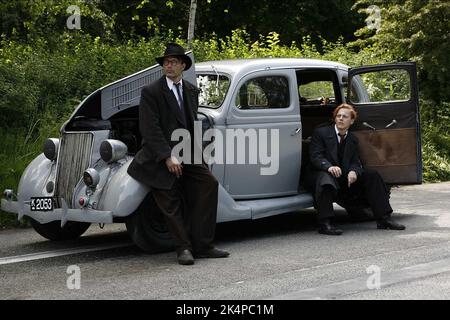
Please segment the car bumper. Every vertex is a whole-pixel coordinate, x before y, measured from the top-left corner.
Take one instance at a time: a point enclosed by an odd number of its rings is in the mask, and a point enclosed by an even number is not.
[[[63,208],[58,208],[51,211],[40,212],[38,211],[31,211],[29,204],[26,204],[20,201],[14,201],[3,199],[1,199],[1,210],[12,213],[17,214],[19,221],[24,216],[28,216],[42,224],[54,221],[61,221],[61,225],[64,225],[66,221],[71,221],[95,223],[113,223],[113,215],[111,211],[102,211],[85,208],[81,209],[71,209],[64,205]]]

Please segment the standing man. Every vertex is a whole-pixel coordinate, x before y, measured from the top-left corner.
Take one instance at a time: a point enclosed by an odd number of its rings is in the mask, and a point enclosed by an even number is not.
[[[229,256],[228,252],[214,248],[213,243],[215,232],[218,198],[218,182],[204,163],[196,164],[189,164],[181,163],[172,153],[172,149],[179,141],[171,141],[171,135],[177,129],[187,129],[193,138],[194,123],[197,119],[198,101],[198,91],[195,86],[182,78],[182,72],[191,68],[192,60],[185,53],[184,48],[174,43],[169,43],[163,56],[155,59],[163,68],[164,76],[158,80],[144,87],[141,93],[139,121],[142,138],[142,148],[136,155],[129,167],[128,172],[132,177],[150,187],[156,203],[164,215],[168,227],[175,241],[178,263],[184,265],[193,265],[194,258],[221,258]]]
[[[404,226],[393,221],[390,216],[393,211],[389,202],[389,192],[381,176],[376,171],[363,169],[359,158],[357,138],[348,130],[356,119],[357,114],[354,108],[347,104],[342,104],[334,110],[333,117],[335,124],[333,125],[319,128],[314,131],[310,146],[310,159],[314,169],[313,182],[314,196],[318,212],[319,233],[330,235],[341,235],[343,231],[332,226],[330,219],[333,215],[333,201],[345,201],[349,199],[356,201],[364,199],[368,202],[374,214],[378,229],[405,230]]]

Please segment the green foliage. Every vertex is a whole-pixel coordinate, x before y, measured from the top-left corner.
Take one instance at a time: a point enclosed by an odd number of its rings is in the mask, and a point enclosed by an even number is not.
[[[11,130],[6,127],[0,127],[0,148],[2,151],[0,154],[0,190],[12,188],[17,192],[18,183],[23,172],[28,165],[36,156],[42,152],[43,145],[46,139],[50,137],[59,137],[59,128],[64,120],[55,118],[53,114],[48,113],[32,118],[26,127]],[[0,214],[0,228],[7,226],[12,226],[17,227],[28,226],[28,222],[24,221],[17,221],[17,216],[10,214]],[[70,115],[67,113],[64,119]]]
[[[369,96],[369,101],[375,102],[399,100],[409,100],[411,89],[409,85],[410,84],[409,80],[410,76],[408,72],[404,70],[385,70],[387,71],[375,72],[368,72],[360,75],[361,80],[366,88]]]
[[[313,81],[315,82],[308,83],[300,86],[299,91],[300,92],[302,97],[308,100],[316,99],[322,97],[333,97],[334,99],[335,92],[334,94],[333,82],[331,81]]]
[[[209,37],[213,33],[223,39],[236,29],[244,29],[248,31],[251,41],[257,40],[260,34],[268,34],[273,31],[281,35],[283,43],[299,42],[303,37],[311,35],[315,43],[321,44],[319,35],[333,42],[342,36],[347,41],[356,39],[352,32],[363,25],[363,16],[350,10],[355,0],[286,0],[282,1],[264,0],[256,2],[252,0],[233,0],[225,1],[197,0],[197,6],[195,33],[197,39]],[[166,33],[171,30],[180,38],[186,38],[189,14],[188,13],[191,0],[167,1],[168,0],[134,1],[126,5],[116,0],[104,0],[101,7],[107,14],[118,13],[115,19],[115,33],[126,39],[132,36],[143,36],[147,37]]]
[[[93,0],[89,1],[77,0],[17,0],[13,1],[5,1],[0,3],[0,18],[2,25],[2,34],[9,39],[24,42],[32,43],[36,41],[44,41],[49,48],[57,45],[60,40],[60,36],[66,34],[88,34],[92,36],[101,36],[105,38],[113,37],[114,15],[108,16],[100,7],[101,0]],[[76,6],[80,9],[81,23],[81,30],[68,30],[66,23],[69,17],[76,12],[68,10],[71,6]]]
[[[0,55],[0,93],[3,97],[0,101],[0,127],[24,127],[37,115],[50,111],[57,118],[73,111],[75,106],[85,97],[94,90],[102,86],[153,64],[155,55],[163,50],[163,45],[158,37],[147,41],[143,40],[116,45],[111,45],[91,36],[87,35],[74,37],[63,37],[57,46],[53,47],[51,53],[43,43],[38,41],[32,45],[19,43],[14,41],[3,40]]]
[[[442,181],[446,181],[450,180],[450,103],[444,103],[440,106],[436,105],[433,101],[425,100],[420,100],[421,112],[422,136],[422,147],[424,174],[424,180],[429,182]],[[429,111],[436,108],[439,121],[434,120],[435,113]]]
[[[438,0],[398,0],[394,1],[388,0],[358,0],[354,7],[362,12],[371,5],[377,5],[381,10],[381,28],[375,31],[365,27],[357,31],[357,35],[361,37],[354,45],[362,47],[372,43],[381,56],[388,53],[393,57],[392,61],[410,60],[418,62],[420,85],[421,91],[427,99],[439,104],[450,100],[450,2]]]
[[[440,132],[434,127],[425,127],[423,131],[422,144],[423,163],[424,171],[424,181],[429,182],[446,181],[450,181],[450,157],[448,152],[450,145],[450,134],[448,133],[445,135]],[[441,149],[444,145],[448,149]]]
[[[258,40],[252,42],[250,36],[246,30],[237,29],[232,31],[231,36],[226,36],[224,39],[214,36],[201,40],[198,39],[193,42],[193,48],[195,55],[197,61],[219,60],[226,59],[261,58],[289,57],[319,59],[335,61],[353,66],[358,66],[370,64],[384,63],[388,61],[385,57],[380,57],[373,48],[369,47],[359,52],[357,52],[343,42],[342,38],[335,43],[331,43],[321,38],[321,49],[319,49],[309,36],[303,38],[300,45],[293,41],[290,46],[283,45],[280,40],[280,35],[274,31],[264,36],[260,35]]]

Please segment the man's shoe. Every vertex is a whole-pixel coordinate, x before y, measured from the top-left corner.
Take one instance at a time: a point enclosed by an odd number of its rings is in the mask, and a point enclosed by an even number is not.
[[[229,252],[215,248],[214,248],[198,252],[194,252],[194,257],[197,258],[225,258],[229,256]]]
[[[183,250],[178,253],[177,254],[178,263],[182,265],[190,265],[194,264],[194,259],[190,250],[186,249],[184,250]]]
[[[332,226],[330,222],[323,222],[325,223],[321,223],[320,222],[318,231],[320,234],[331,235],[340,235],[344,232],[340,229],[336,228],[333,226]]]
[[[390,218],[386,218],[377,221],[377,229],[383,229],[400,230],[404,230],[405,228],[405,226],[395,222],[391,219]]]

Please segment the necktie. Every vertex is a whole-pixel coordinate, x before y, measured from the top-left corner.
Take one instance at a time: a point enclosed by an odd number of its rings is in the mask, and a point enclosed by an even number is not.
[[[338,133],[339,137],[338,150],[338,156],[339,164],[342,165],[343,165],[344,149],[344,141],[345,135],[346,134],[342,135]]]
[[[177,102],[179,102],[179,106],[183,113],[183,111],[184,103],[182,93],[181,95],[180,85],[182,84],[178,83],[174,83],[174,85],[176,89],[179,101]]]
[[[182,84],[178,83],[174,83],[174,85],[176,89],[179,100],[179,102],[178,100],[180,110],[185,127],[186,125],[186,118],[184,108],[184,104],[183,97],[181,93],[180,86]]]

